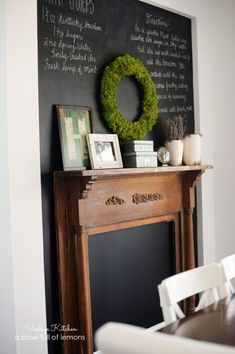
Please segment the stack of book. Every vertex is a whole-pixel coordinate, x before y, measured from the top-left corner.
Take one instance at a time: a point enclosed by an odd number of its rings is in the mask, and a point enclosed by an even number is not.
[[[133,140],[135,141],[130,141],[122,143],[122,149],[123,153],[122,154],[124,167],[129,167],[133,168],[142,167],[157,167],[158,165],[157,152],[153,151],[154,147],[153,141],[149,140]]]

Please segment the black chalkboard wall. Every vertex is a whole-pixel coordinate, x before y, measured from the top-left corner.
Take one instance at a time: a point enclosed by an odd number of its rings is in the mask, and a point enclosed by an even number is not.
[[[179,114],[184,116],[188,132],[194,132],[193,91],[192,74],[191,20],[187,18],[145,3],[135,0],[38,0],[38,31],[39,77],[40,128],[43,219],[47,300],[48,325],[59,322],[58,305],[58,296],[53,200],[53,170],[62,170],[62,164],[57,123],[55,109],[56,104],[79,105],[92,107],[94,122],[94,131],[98,133],[111,133],[102,116],[99,98],[99,91],[100,81],[104,67],[120,55],[128,53],[141,59],[147,68],[156,86],[159,103],[159,113],[158,122],[152,132],[145,139],[154,139],[155,146],[162,145],[164,140],[164,123],[166,118]],[[138,117],[141,104],[141,94],[135,80],[125,78],[120,84],[117,91],[117,98],[120,110],[128,119],[133,120]],[[166,256],[165,264],[166,270],[172,262],[171,258]],[[164,231],[160,225],[156,225],[156,229],[168,235],[168,230]],[[56,344],[51,343],[51,353]],[[107,242],[105,238],[101,238],[101,242]],[[160,252],[155,259],[162,257]],[[102,298],[99,304],[102,308]]]

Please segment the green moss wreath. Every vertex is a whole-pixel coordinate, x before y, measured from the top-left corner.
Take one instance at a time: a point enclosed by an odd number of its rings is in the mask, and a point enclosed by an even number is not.
[[[118,135],[121,139],[128,140],[142,140],[152,128],[157,121],[157,96],[153,81],[143,63],[138,59],[127,54],[126,55],[117,57],[112,63],[105,68],[101,82],[101,102],[102,104],[104,117],[112,131]],[[138,120],[133,122],[128,121],[118,110],[116,99],[116,91],[118,83],[126,76],[134,76],[135,78],[140,84],[143,91],[142,106],[142,111]]]

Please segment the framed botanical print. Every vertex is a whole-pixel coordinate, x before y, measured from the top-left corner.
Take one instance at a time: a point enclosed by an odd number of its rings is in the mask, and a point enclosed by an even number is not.
[[[74,106],[58,105],[56,106],[60,136],[60,137],[63,165],[63,170],[79,170],[84,169],[90,167],[90,162],[87,144],[86,135],[92,133],[93,130],[92,125],[92,110],[90,107],[80,106]]]

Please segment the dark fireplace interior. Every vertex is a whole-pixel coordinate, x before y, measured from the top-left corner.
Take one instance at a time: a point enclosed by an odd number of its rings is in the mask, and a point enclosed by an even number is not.
[[[130,323],[138,326],[149,327],[161,321],[162,317],[159,301],[157,286],[162,279],[174,273],[173,231],[172,222],[163,222],[125,229],[118,231],[89,236],[89,254],[90,276],[92,306],[93,324],[93,334],[103,324],[110,321]]]

